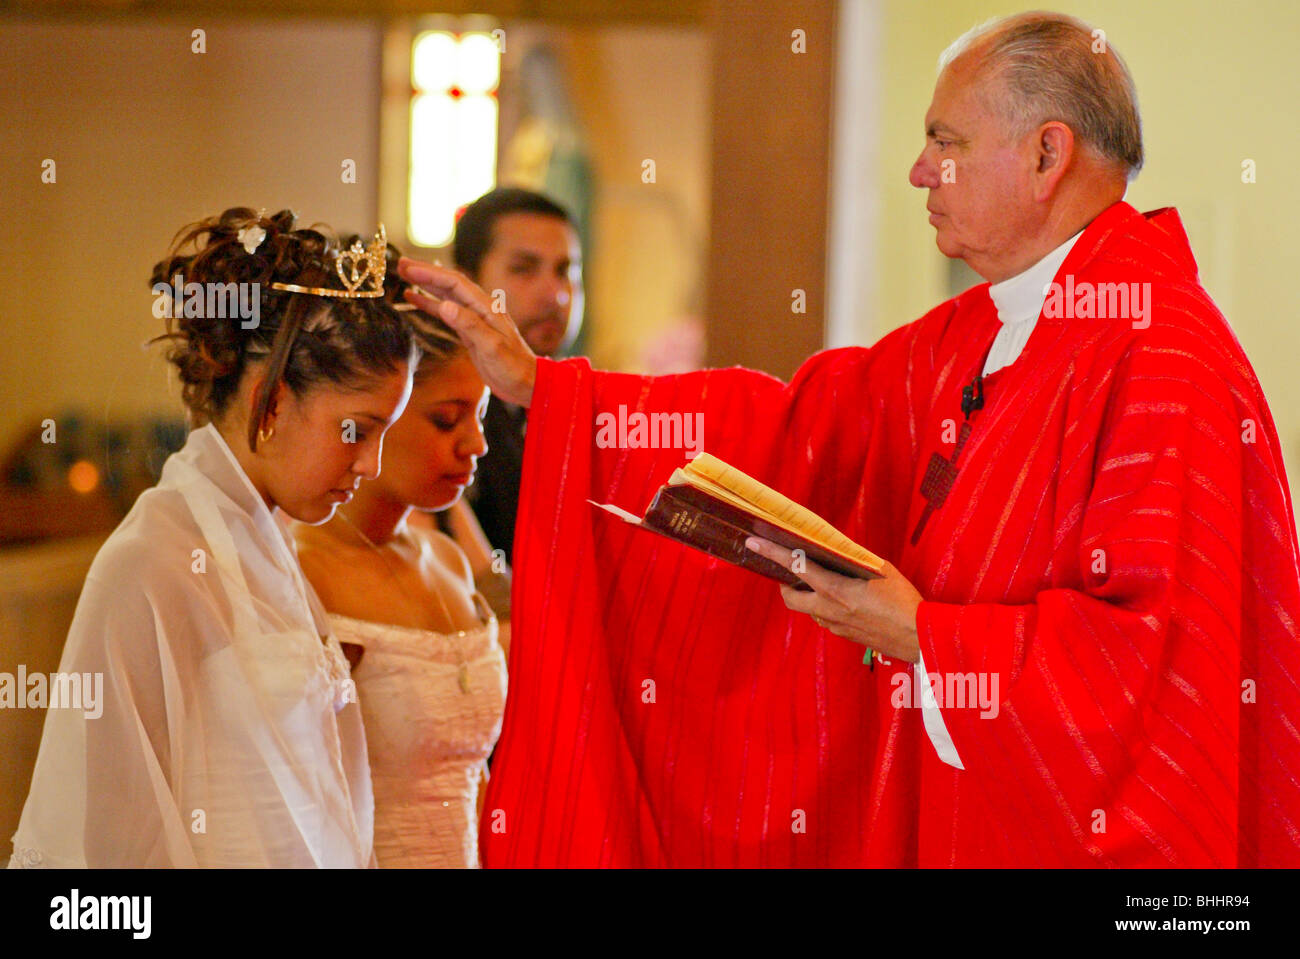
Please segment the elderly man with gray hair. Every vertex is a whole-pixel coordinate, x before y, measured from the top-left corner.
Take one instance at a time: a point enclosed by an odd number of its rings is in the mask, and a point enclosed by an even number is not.
[[[483,829],[485,863],[601,865],[1246,866],[1300,863],[1300,572],[1293,514],[1273,420],[1247,356],[1205,290],[1176,211],[1139,212],[1122,200],[1144,157],[1133,82],[1103,34],[1070,17],[1036,12],[987,23],[945,52],[910,182],[923,191],[941,252],[966,262],[986,280],[870,347],[825,351],[809,359],[789,384],[734,368],[658,378],[594,372],[585,361],[535,358],[482,292],[452,272],[405,260],[402,273],[431,292],[410,297],[457,328],[494,392],[530,410],[516,556],[517,633],[509,702],[488,804],[509,827]],[[640,509],[681,459],[681,450],[603,448],[593,441],[595,416],[619,408],[704,415],[706,449],[811,508],[886,560],[882,578],[848,579],[764,540],[748,547],[796,573],[811,590],[785,588],[593,514],[587,499]]]

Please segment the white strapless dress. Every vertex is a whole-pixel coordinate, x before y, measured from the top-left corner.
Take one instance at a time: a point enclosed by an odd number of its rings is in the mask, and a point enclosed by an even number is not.
[[[366,650],[353,674],[360,702],[372,776],[375,803],[374,850],[379,867],[479,867],[477,797],[486,777],[486,762],[500,734],[507,684],[505,657],[497,640],[498,622],[481,596],[474,597],[483,624],[475,629],[448,634],[329,615],[334,633],[340,642],[357,644]]]

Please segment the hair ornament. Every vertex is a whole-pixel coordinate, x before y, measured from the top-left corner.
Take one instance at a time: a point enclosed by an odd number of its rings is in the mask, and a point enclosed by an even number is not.
[[[257,222],[239,229],[237,236],[238,241],[250,255],[255,253],[266,236],[266,232],[259,223],[265,214],[265,208],[258,211]]]
[[[272,289],[336,298],[378,298],[384,296],[384,282],[387,270],[387,240],[385,227],[381,223],[370,245],[363,246],[358,238],[347,250],[339,251],[335,257],[335,270],[344,288],[336,289],[275,282],[269,284]]]

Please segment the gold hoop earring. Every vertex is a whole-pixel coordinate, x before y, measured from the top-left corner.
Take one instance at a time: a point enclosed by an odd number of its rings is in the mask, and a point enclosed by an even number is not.
[[[260,427],[257,434],[259,445],[266,444],[273,436],[275,431],[274,426],[271,426],[269,430],[264,427]]]

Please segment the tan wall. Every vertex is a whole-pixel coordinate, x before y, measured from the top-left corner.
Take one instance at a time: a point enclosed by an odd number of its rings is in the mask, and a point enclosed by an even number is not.
[[[593,243],[588,274],[589,353],[597,367],[641,370],[645,347],[664,327],[701,308],[710,211],[710,96],[707,81],[712,56],[708,33],[695,28],[573,27],[552,32],[569,74],[570,88],[588,143],[597,185],[592,227]],[[655,183],[642,183],[642,160],[655,160]]]
[[[1215,0],[1062,2],[1051,5],[1102,28],[1135,75],[1148,160],[1127,199],[1141,211],[1174,205],[1183,217],[1204,283],[1232,325],[1259,375],[1277,422],[1294,496],[1300,493],[1300,332],[1293,284],[1300,241],[1300,184],[1292,162],[1300,153],[1294,43],[1300,32],[1300,5],[1289,0],[1228,4]],[[958,34],[986,19],[1033,7],[1024,3],[947,0],[941,5],[882,0],[884,91],[881,155],[881,218],[879,229],[877,336],[912,319],[945,297],[946,267],[924,212],[924,193],[907,185],[907,172],[923,144],[922,119],[930,101],[938,55]],[[1258,183],[1241,184],[1241,162],[1247,157],[1258,162]]]
[[[295,21],[230,23],[207,19],[145,23],[13,21],[0,23],[0,183],[0,218],[6,237],[0,301],[0,450],[11,442],[20,426],[75,405],[110,416],[153,410],[180,412],[158,353],[141,351],[140,344],[163,329],[151,311],[149,272],[181,225],[234,205],[296,208],[302,216],[345,228],[374,229],[379,30],[369,23]],[[192,54],[190,30],[206,28],[207,54]],[[346,158],[357,160],[357,184],[341,183],[341,163]],[[56,160],[57,183],[40,183],[42,159]]]

